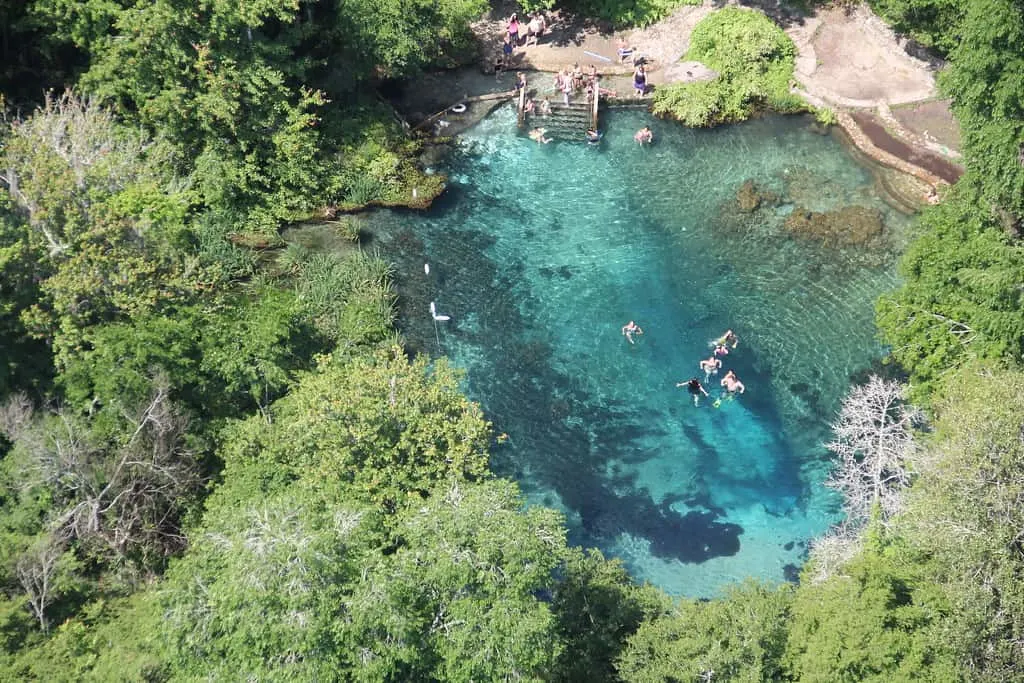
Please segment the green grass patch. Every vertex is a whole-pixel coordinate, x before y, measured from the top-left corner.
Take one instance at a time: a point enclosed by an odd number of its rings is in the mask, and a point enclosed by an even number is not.
[[[796,47],[783,30],[762,13],[738,8],[726,8],[712,14],[697,24],[691,37],[691,46],[684,59],[699,61],[721,74],[715,80],[704,82],[673,84],[659,88],[654,95],[653,111],[656,115],[673,117],[690,126],[703,127],[746,120],[759,110],[766,109],[787,113],[807,110],[806,104],[789,90],[794,71]]]

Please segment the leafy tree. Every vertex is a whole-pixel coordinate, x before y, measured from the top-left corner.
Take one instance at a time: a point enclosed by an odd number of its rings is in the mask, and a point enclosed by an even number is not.
[[[1018,370],[972,364],[950,376],[936,405],[934,439],[914,458],[921,477],[909,493],[907,518],[902,527],[916,549],[933,557],[934,579],[955,609],[947,638],[957,649],[974,681],[1017,681],[1024,675],[1020,638],[1024,630],[1024,516],[1024,446],[1021,439],[1020,405],[1024,396],[1024,375]]]
[[[870,4],[873,10],[885,19],[897,32],[907,34],[922,44],[947,54],[959,44],[962,34],[962,25],[969,3],[962,0],[871,0]]]
[[[875,681],[959,681],[963,677],[955,652],[943,640],[943,624],[950,611],[949,603],[924,570],[922,556],[906,550],[898,538],[888,537],[874,528],[869,530],[864,552],[844,567],[843,571],[821,583],[800,585],[792,604],[784,664],[789,677],[795,680],[825,683]]]
[[[780,679],[782,654],[785,648],[789,606],[792,600],[792,590],[787,586],[771,588],[751,582],[731,589],[724,597],[706,602],[682,600],[673,609],[642,625],[637,633],[632,637],[618,663],[619,673],[623,680],[631,682],[725,680],[734,681],[767,681]]]
[[[52,630],[48,637],[32,641],[32,647],[8,650],[7,656],[0,655],[0,678],[11,680],[117,682],[165,680],[166,676],[152,636],[160,631],[162,615],[153,597],[154,591],[144,591],[129,598],[100,598],[83,607],[79,615],[65,621]]]
[[[349,647],[340,624],[346,615],[345,587],[357,571],[360,547],[361,517],[358,508],[335,506],[319,511],[304,506],[292,496],[278,496],[263,500],[251,500],[244,509],[220,509],[207,523],[207,531],[194,534],[191,552],[169,570],[167,583],[161,592],[169,669],[176,678],[247,678],[285,680],[341,680]]]
[[[961,126],[966,167],[980,178],[981,194],[985,201],[1008,213],[1005,222],[1019,233],[1024,225],[1024,55],[1019,48],[1024,42],[1024,4],[1019,0],[972,0],[965,4],[966,14],[957,46],[950,53],[951,66],[941,74],[940,86],[953,99],[952,108]],[[982,205],[978,213],[988,214]]]
[[[537,596],[551,591],[555,584],[554,573],[565,550],[565,531],[560,515],[544,508],[524,508],[515,486],[501,480],[471,485],[454,483],[433,493],[424,504],[401,514],[396,530],[398,549],[384,554],[361,573],[350,600],[350,646],[361,654],[352,674],[355,680],[545,680],[561,652],[555,619],[548,605]]]
[[[236,466],[278,482],[299,478],[305,487],[331,499],[360,500],[374,503],[389,513],[421,500],[436,483],[454,480],[473,480],[488,476],[486,450],[489,440],[489,427],[477,405],[468,401],[458,389],[457,376],[442,358],[431,365],[424,357],[410,362],[398,347],[349,358],[340,353],[322,359],[318,370],[302,378],[289,394],[272,405],[266,419],[258,416],[237,424],[230,433],[223,455],[229,475]]]
[[[757,108],[766,106],[782,111],[794,111],[804,108],[799,100],[789,93],[789,84],[793,76],[796,49],[791,39],[763,13],[739,8],[728,7],[712,13],[695,26],[685,59],[699,61],[719,72],[719,76],[709,82],[672,84],[655,91],[652,110],[655,114],[671,116],[690,126],[712,126],[722,123],[737,122],[749,118]]]
[[[943,375],[971,358],[1020,360],[1024,350],[1024,293],[1019,286],[1020,274],[1024,268],[1024,251],[995,224],[989,213],[976,203],[966,179],[939,206],[928,209],[919,220],[922,235],[910,245],[899,266],[905,282],[897,292],[882,297],[877,304],[877,321],[894,359],[911,372],[913,395],[925,396]]]
[[[575,681],[618,681],[615,663],[629,636],[636,632],[642,622],[666,611],[668,600],[663,593],[649,585],[637,586],[618,559],[606,560],[599,551],[569,548],[554,593],[551,607],[558,621],[560,642],[565,645],[555,670],[557,679]]]
[[[36,271],[34,254],[29,244],[27,227],[11,206],[9,195],[0,192],[0,358],[4,358],[0,370],[0,400],[15,387],[26,387],[32,382],[49,375],[50,367],[49,353],[43,345],[33,342],[21,319],[21,315],[38,298],[38,288],[34,276]]]

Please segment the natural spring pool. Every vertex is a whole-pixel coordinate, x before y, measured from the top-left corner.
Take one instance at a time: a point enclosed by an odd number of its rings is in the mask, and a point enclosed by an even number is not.
[[[634,576],[681,596],[710,597],[745,577],[780,581],[794,576],[805,556],[807,543],[839,518],[838,498],[822,485],[828,471],[828,426],[852,378],[881,356],[873,325],[873,300],[896,284],[894,258],[902,247],[908,218],[891,210],[875,192],[871,173],[855,161],[836,137],[820,133],[803,117],[772,117],[712,130],[693,130],[634,111],[612,111],[601,118],[607,134],[599,147],[561,141],[541,147],[516,130],[514,110],[503,107],[461,137],[446,167],[451,187],[429,212],[378,211],[364,220],[372,246],[396,266],[401,330],[413,350],[447,355],[466,372],[465,388],[509,441],[495,447],[491,461],[496,473],[517,480],[530,501],[564,511],[572,541],[622,559]],[[709,341],[729,327],[739,333],[740,345],[723,362],[746,384],[746,394],[717,408],[705,399],[697,409],[677,382],[699,375],[698,362],[710,354]],[[798,208],[821,212],[851,206],[867,209],[837,218],[831,229],[849,234],[851,220],[870,237],[865,245],[837,245],[829,227],[786,219]],[[649,124],[656,135],[653,147],[638,148],[632,133]],[[747,179],[769,194],[746,193],[748,211],[739,208],[736,194]],[[646,333],[631,346],[619,331],[632,318]],[[453,319],[434,325],[429,302]],[[719,394],[717,377],[708,392]]]

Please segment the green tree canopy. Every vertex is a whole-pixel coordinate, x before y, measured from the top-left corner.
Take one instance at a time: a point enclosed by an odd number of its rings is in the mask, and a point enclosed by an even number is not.
[[[1006,359],[1020,360],[1024,351],[1024,291],[1020,286],[1024,263],[1024,250],[1001,230],[983,204],[979,205],[966,178],[943,203],[924,212],[918,222],[922,232],[904,254],[899,268],[906,282],[896,292],[881,297],[877,305],[877,322],[894,358],[910,371],[916,396],[923,396],[942,375],[971,358]]]

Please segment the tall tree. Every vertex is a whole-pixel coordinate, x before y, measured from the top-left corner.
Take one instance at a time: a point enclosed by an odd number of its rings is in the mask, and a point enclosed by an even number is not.
[[[964,154],[968,169],[976,172],[981,181],[982,195],[997,211],[1004,212],[1003,222],[1019,234],[1024,226],[1024,55],[1020,48],[1024,41],[1024,2],[1020,0],[972,0],[966,3],[966,14],[959,43],[950,54],[951,66],[943,72],[940,81],[943,90],[954,99],[952,106],[962,129]]]

